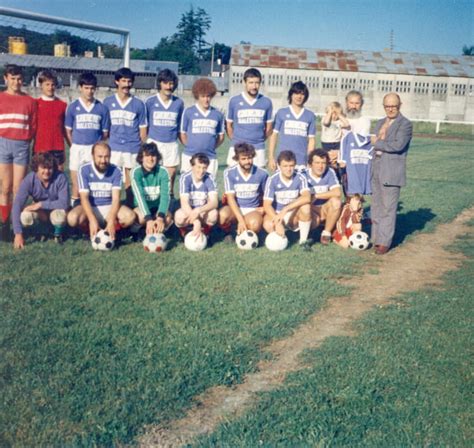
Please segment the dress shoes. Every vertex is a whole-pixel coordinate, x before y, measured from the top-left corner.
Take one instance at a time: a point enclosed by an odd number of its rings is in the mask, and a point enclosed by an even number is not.
[[[376,245],[375,248],[375,253],[378,255],[383,255],[387,253],[390,249],[388,246],[380,245]]]

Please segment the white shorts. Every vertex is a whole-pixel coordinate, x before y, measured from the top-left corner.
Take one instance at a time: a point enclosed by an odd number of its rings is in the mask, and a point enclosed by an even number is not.
[[[190,165],[191,156],[187,155],[183,153],[181,157],[181,173],[187,172],[187,171],[191,170],[191,163]],[[211,174],[212,175],[215,180],[217,175],[218,169],[218,160],[216,159],[210,159],[210,163],[207,172]]]
[[[244,216],[257,210],[257,208],[249,207],[241,207],[240,210],[243,216]]]
[[[289,223],[291,217],[295,214],[295,210],[294,210],[287,212],[284,217],[284,223],[286,228],[294,232],[295,232],[299,231],[299,227],[292,227]]]
[[[120,168],[124,168],[131,169],[137,166],[138,164],[136,160],[137,154],[133,153],[117,151],[112,150],[111,153],[110,162]]]
[[[257,167],[264,168],[265,170],[267,163],[265,149],[256,149],[256,155],[253,161],[253,162]],[[231,146],[228,153],[226,164],[230,167],[234,166],[238,163],[233,158],[235,154],[233,145]]]
[[[73,143],[70,148],[69,157],[69,169],[73,171],[78,171],[81,165],[88,163],[92,161],[92,149],[93,145],[79,145]]]
[[[173,142],[167,143],[161,142],[148,138],[147,143],[155,143],[162,157],[162,165],[165,167],[177,167],[179,164],[179,146],[177,142]]]
[[[111,203],[110,205],[94,206],[92,206],[92,210],[99,223],[100,227],[106,224],[106,219],[112,206]]]

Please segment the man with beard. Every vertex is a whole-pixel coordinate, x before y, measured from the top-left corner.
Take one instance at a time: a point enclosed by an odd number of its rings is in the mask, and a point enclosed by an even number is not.
[[[370,119],[367,117],[362,115],[362,109],[364,102],[362,94],[359,91],[353,90],[348,92],[345,99],[346,101],[346,116],[348,120],[351,128],[347,130],[360,135],[366,136],[370,134]]]
[[[260,71],[254,68],[250,68],[245,71],[243,76],[244,86],[244,92],[231,98],[229,102],[228,110],[226,120],[226,129],[228,137],[232,140],[232,145],[229,149],[227,160],[227,166],[233,166],[237,163],[234,158],[234,148],[235,144],[244,142],[252,144],[256,150],[255,165],[262,168],[266,167],[265,146],[265,140],[269,137],[272,132],[272,103],[269,98],[259,93],[262,77]]]
[[[114,165],[110,163],[111,149],[107,143],[102,141],[95,144],[92,149],[92,162],[82,165],[78,173],[79,191],[81,204],[71,210],[67,216],[68,224],[72,227],[83,227],[88,223],[88,228],[91,239],[95,236],[100,229],[105,227],[113,240],[117,230],[131,226],[135,219],[135,214],[131,209],[120,204],[120,198],[122,183],[122,175],[120,170]]]

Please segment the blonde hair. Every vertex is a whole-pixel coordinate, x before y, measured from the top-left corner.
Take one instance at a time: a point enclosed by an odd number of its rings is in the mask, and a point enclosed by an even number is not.
[[[343,113],[343,109],[340,103],[336,101],[332,102],[326,107],[326,113],[330,112],[332,110],[330,109],[335,109],[340,115],[344,115]]]

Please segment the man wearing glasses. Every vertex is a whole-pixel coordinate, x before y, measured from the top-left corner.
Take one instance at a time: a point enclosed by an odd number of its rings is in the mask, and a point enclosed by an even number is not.
[[[401,187],[406,185],[406,158],[412,136],[412,123],[400,113],[401,101],[399,95],[395,93],[388,93],[383,100],[386,117],[378,121],[375,128],[375,135],[371,138],[374,149],[371,180],[372,186],[372,201],[371,208],[372,230],[371,238],[374,245],[376,254],[383,255],[389,251],[395,230],[397,208]]]

